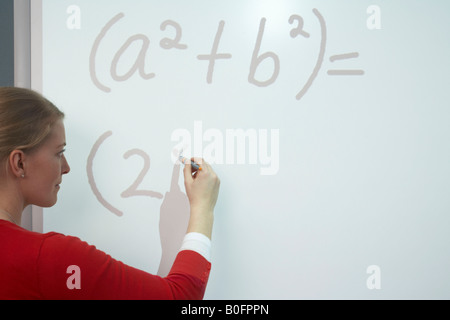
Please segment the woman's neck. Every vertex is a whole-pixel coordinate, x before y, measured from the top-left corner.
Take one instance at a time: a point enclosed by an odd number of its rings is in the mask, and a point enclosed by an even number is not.
[[[14,215],[5,210],[0,208],[0,218],[1,220],[5,220],[13,223],[19,226],[21,225],[21,216],[17,217],[17,215]]]
[[[22,212],[24,211],[25,207],[25,202],[17,185],[13,179],[7,179],[11,177],[2,175],[3,180],[0,184],[0,219],[7,220],[17,225],[21,225]]]

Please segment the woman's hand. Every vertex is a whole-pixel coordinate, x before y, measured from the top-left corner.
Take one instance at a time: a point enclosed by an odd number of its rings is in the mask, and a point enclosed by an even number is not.
[[[190,160],[195,162],[201,166],[201,170],[193,172],[190,164],[186,163],[184,170],[184,174],[186,193],[190,203],[190,212],[191,214],[188,228],[188,232],[196,232],[201,233],[211,238],[212,229],[214,214],[214,208],[217,201],[220,185],[220,181],[216,174],[209,164],[200,158],[193,158]]]

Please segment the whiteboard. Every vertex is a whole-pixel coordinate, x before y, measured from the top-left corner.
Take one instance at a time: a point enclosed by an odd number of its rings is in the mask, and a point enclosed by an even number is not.
[[[131,266],[164,276],[168,271],[187,227],[188,211],[182,176],[174,158],[174,150],[184,149],[185,155],[202,156],[213,165],[222,182],[216,209],[212,243],[212,270],[205,299],[450,299],[450,176],[449,35],[448,1],[438,0],[347,1],[241,0],[214,1],[44,0],[32,2],[33,44],[32,84],[66,113],[67,158],[72,171],[64,178],[57,205],[44,209],[42,232],[56,231],[77,236]]]

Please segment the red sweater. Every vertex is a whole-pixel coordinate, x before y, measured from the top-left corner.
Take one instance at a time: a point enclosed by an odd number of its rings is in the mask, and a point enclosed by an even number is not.
[[[202,299],[205,291],[210,272],[211,264],[199,254],[193,251],[180,251],[168,276],[164,278],[159,277],[134,268],[114,259],[77,238],[55,233],[40,234],[28,231],[9,222],[0,219],[0,299],[151,299]],[[78,278],[81,289],[68,289],[68,279],[78,272],[68,269],[72,265],[79,266]]]

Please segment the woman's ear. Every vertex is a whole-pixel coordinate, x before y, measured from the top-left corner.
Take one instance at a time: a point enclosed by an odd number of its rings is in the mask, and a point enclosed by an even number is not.
[[[24,164],[25,156],[26,156],[24,152],[20,150],[15,150],[13,151],[12,151],[9,157],[9,167],[11,171],[12,174],[18,178],[24,178],[25,176],[25,171]]]

